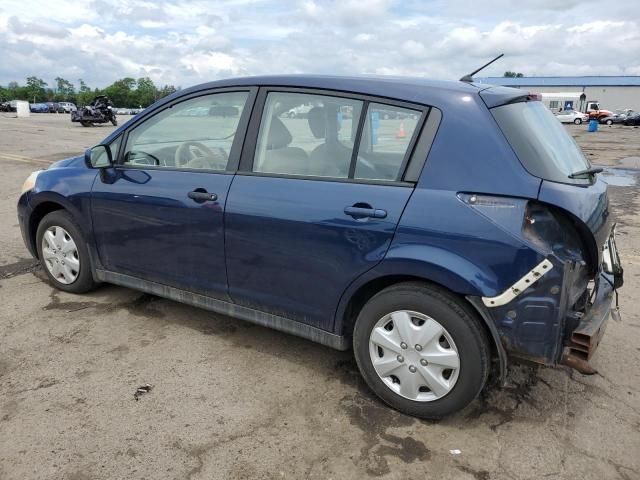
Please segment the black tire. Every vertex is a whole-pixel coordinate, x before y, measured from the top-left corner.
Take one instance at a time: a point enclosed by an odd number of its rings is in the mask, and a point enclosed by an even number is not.
[[[608,125],[612,125],[613,123],[613,121],[611,120],[606,120],[605,124],[606,123]]]
[[[580,118],[576,118],[573,123],[577,125],[578,125],[582,124],[582,120]]]
[[[112,117],[111,120],[111,122],[113,126],[117,126],[118,124],[117,119],[114,117]]]
[[[66,210],[56,210],[46,215],[39,224],[36,235],[36,245],[38,253],[43,269],[52,285],[58,289],[72,293],[85,293],[95,288],[97,285],[93,278],[90,263],[90,259],[87,245],[71,215]],[[66,230],[76,244],[79,260],[79,271],[77,277],[73,282],[68,284],[62,283],[55,278],[44,263],[42,251],[42,241],[45,231],[52,226],[59,226]]]
[[[82,121],[80,122],[83,127],[91,127],[92,125],[92,123],[88,121]]]
[[[479,318],[465,302],[443,288],[420,282],[407,282],[388,287],[374,296],[365,304],[357,318],[353,334],[353,344],[354,354],[361,373],[369,387],[386,403],[393,408],[403,413],[421,418],[438,419],[462,409],[475,399],[484,387],[489,373],[490,357],[490,349],[486,334]],[[456,345],[460,360],[460,368],[457,380],[450,392],[440,398],[427,402],[411,400],[398,394],[385,384],[374,369],[369,352],[369,340],[371,332],[378,320],[396,310],[410,310],[427,315],[441,324],[447,331]]]

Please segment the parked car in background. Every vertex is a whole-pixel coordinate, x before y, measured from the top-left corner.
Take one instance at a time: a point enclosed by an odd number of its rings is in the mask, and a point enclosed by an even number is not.
[[[208,115],[212,116],[225,117],[238,116],[239,112],[238,108],[234,106],[218,105],[212,105],[208,111]]]
[[[629,116],[624,119],[623,124],[626,125],[634,126],[636,125],[640,125],[640,113],[636,113],[634,114]]]
[[[30,111],[33,113],[49,113],[49,105],[46,103],[33,103],[29,105]]]
[[[612,116],[614,112],[604,109],[600,108],[600,103],[597,101],[588,101],[587,104],[586,112],[589,116],[590,119],[594,119],[598,120],[605,117]]]
[[[11,107],[10,102],[1,102],[0,105],[0,112],[9,112],[11,111]]]
[[[77,111],[77,109],[76,105],[70,102],[58,102],[59,110],[63,110],[59,113],[69,113]]]
[[[313,107],[313,105],[303,104],[290,109],[285,113],[285,116],[291,118],[306,118],[308,113]]]
[[[562,123],[573,123],[578,125],[589,120],[589,115],[584,113],[573,110],[567,110],[565,111],[561,111],[554,116]]]
[[[627,117],[627,115],[621,114],[613,114],[615,115],[604,117],[603,117],[598,120],[600,124],[612,125],[613,124],[622,124]]]
[[[64,113],[64,108],[63,108],[56,102],[46,102],[46,104],[48,108],[48,113]]]
[[[209,110],[210,107],[204,106],[198,106],[196,107],[190,108],[182,110],[180,115],[182,116],[197,117],[201,117],[208,116]]]
[[[419,79],[295,75],[224,80],[188,88],[158,102],[110,134],[100,145],[28,176],[19,199],[18,218],[25,243],[55,288],[78,294],[92,290],[101,282],[113,283],[229,315],[306,338],[340,350],[353,349],[360,372],[371,389],[385,402],[406,414],[436,419],[462,409],[478,396],[490,377],[504,384],[508,363],[515,357],[547,365],[565,364],[583,373],[596,373],[588,362],[603,335],[614,298],[623,281],[606,185],[565,130],[537,97],[517,89]],[[184,112],[213,105],[235,106],[240,115],[187,117]],[[311,105],[304,121],[289,121],[286,112]],[[231,365],[244,380],[246,365]],[[253,380],[238,383],[250,395]],[[317,402],[300,391],[300,402]],[[394,119],[382,119],[382,112],[393,113]],[[338,115],[349,108],[352,118]]]

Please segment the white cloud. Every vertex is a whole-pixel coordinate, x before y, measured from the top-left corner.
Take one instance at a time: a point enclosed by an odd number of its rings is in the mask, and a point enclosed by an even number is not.
[[[640,2],[611,2],[606,4],[593,0],[559,2],[552,0],[511,2],[506,0],[471,1],[373,0],[288,0],[281,2],[262,0],[219,0],[214,3],[204,0],[95,0],[82,3],[60,0],[4,0],[0,5],[0,85],[36,74],[51,83],[57,75],[75,81],[82,77],[90,86],[103,86],[125,76],[149,76],[158,83],[186,86],[227,76],[273,73],[369,73],[426,76],[454,80],[504,51],[505,57],[482,73],[490,76],[512,69],[528,75],[615,74],[640,74]]]

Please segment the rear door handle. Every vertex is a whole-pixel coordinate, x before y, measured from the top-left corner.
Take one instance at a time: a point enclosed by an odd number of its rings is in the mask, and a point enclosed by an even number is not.
[[[356,219],[367,218],[373,218],[382,219],[386,218],[387,214],[385,210],[372,208],[349,206],[344,209],[345,214],[352,217]]]
[[[203,189],[197,189],[188,193],[188,197],[192,199],[198,203],[203,203],[209,201],[216,201],[218,197],[215,193],[209,193]]]

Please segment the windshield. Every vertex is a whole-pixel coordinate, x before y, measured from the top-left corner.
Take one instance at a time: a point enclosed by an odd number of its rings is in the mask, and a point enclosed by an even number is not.
[[[517,156],[529,173],[543,179],[558,182],[583,184],[590,181],[589,175],[573,178],[568,177],[573,173],[589,169],[590,165],[579,147],[568,133],[565,128],[541,102],[536,101],[508,104],[491,109],[493,115]]]

